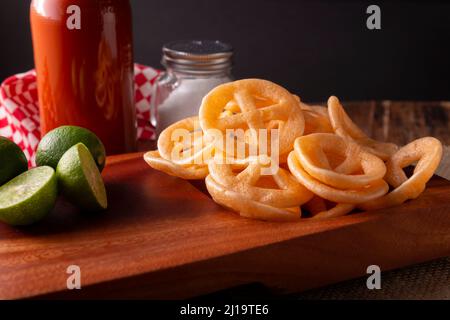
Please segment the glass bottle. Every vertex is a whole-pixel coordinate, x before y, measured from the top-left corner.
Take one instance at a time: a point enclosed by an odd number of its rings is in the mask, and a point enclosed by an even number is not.
[[[205,95],[218,85],[232,81],[231,71],[233,50],[230,45],[219,41],[204,41],[177,41],[166,44],[163,48],[163,53],[162,64],[167,70],[160,75],[154,87],[154,93],[151,108],[152,112],[151,121],[159,133],[172,123],[187,117],[198,115],[200,105],[202,100]]]
[[[108,155],[133,151],[136,147],[136,118],[134,102],[134,75],[132,33],[132,18],[129,0],[33,0],[30,9],[30,16],[38,84],[41,125],[42,134],[62,125],[76,125],[89,129],[98,135],[105,145]]]

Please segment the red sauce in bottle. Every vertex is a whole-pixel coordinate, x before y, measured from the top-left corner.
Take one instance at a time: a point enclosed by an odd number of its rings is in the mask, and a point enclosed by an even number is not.
[[[131,152],[136,149],[136,125],[134,101],[134,82],[131,9],[128,0],[32,0],[30,13],[34,50],[35,63],[37,73],[42,134],[62,125],[75,125],[88,128],[98,135],[105,145],[108,154]]]

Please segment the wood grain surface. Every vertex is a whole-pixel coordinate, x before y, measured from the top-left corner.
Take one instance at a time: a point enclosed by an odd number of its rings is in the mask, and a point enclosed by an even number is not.
[[[424,194],[419,198],[396,208],[358,214],[322,221],[303,221],[296,223],[270,223],[243,219],[215,204],[202,190],[201,184],[193,184],[150,169],[142,159],[142,153],[110,157],[104,173],[110,204],[108,212],[88,216],[63,200],[59,201],[56,208],[46,220],[35,226],[26,228],[13,228],[0,224],[0,298],[24,298],[33,297],[56,298],[186,298],[248,283],[261,283],[279,292],[300,291],[364,275],[368,265],[377,264],[383,271],[450,255],[450,182],[437,177],[433,178]],[[385,103],[346,104],[358,123],[375,136],[400,143],[431,133],[446,143],[449,130],[439,129],[437,125],[427,129],[429,123],[449,126],[441,120],[425,120],[431,112],[435,118],[436,111],[431,106],[440,106],[439,117],[447,116],[447,105],[438,103],[426,104],[390,103],[388,110]],[[68,291],[66,287],[67,269],[71,265],[78,265],[81,269],[82,290]],[[404,109],[412,118],[400,129],[398,121],[405,121],[395,108]]]
[[[371,101],[369,102],[352,102],[343,104],[346,110],[354,121],[372,138],[383,141],[390,141],[402,145],[406,144],[415,139],[426,136],[433,136],[441,140],[444,145],[450,145],[450,102],[442,102],[438,101],[432,102],[381,101]]]

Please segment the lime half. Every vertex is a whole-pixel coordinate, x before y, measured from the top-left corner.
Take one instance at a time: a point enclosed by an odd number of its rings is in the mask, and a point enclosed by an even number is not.
[[[45,217],[53,208],[55,204],[57,196],[57,181],[54,169],[50,167],[45,166],[33,169],[22,174],[0,187],[0,220],[8,224],[16,226],[29,225],[39,221]]]
[[[64,154],[59,162],[56,170],[60,186],[64,195],[76,205],[88,211],[95,211],[102,210],[107,208],[107,198],[105,186],[99,170],[88,148],[82,142],[72,147]]]

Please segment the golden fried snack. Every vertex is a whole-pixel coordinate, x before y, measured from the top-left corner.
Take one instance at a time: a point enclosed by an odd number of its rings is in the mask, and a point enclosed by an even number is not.
[[[212,90],[203,100],[198,117],[184,119],[172,125],[162,132],[158,141],[158,151],[149,151],[143,158],[153,168],[184,179],[205,179],[206,186],[214,201],[248,218],[272,221],[295,221],[301,219],[303,209],[310,211],[313,220],[343,216],[358,208],[369,210],[394,206],[419,196],[436,169],[442,157],[442,144],[437,140],[430,137],[417,140],[400,149],[395,144],[379,142],[370,138],[353,123],[336,97],[330,97],[328,107],[307,105],[283,88],[269,81],[256,79],[247,79],[221,85]],[[413,175],[409,179],[404,172],[403,168],[417,161]],[[389,184],[396,189],[389,193]],[[274,140],[278,143],[274,149]]]
[[[386,172],[386,167],[383,161],[377,157],[369,153],[364,151],[355,143],[346,141],[337,135],[326,133],[318,133],[300,137],[296,140],[294,146],[295,150],[295,154],[302,167],[309,175],[327,185],[341,189],[355,189],[364,187],[382,179]],[[336,167],[331,166],[327,157],[328,153],[339,156],[345,160]],[[356,174],[354,173],[362,170],[363,174]]]
[[[304,119],[302,111],[293,95],[283,88],[269,81],[256,79],[246,79],[224,84],[217,87],[204,97],[200,109],[199,115],[201,127],[205,133],[212,129],[217,129],[225,133],[227,129],[252,129],[254,133],[250,142],[255,145],[258,144],[258,134],[260,129],[279,129],[279,147],[278,154],[284,154],[289,152],[293,145],[295,138],[302,135],[304,130]]]
[[[334,133],[334,130],[329,119],[328,111],[326,107],[318,106],[310,106],[304,103],[299,101],[302,110],[304,115],[305,120],[305,124],[304,135],[307,135],[313,133]]]
[[[331,96],[328,101],[328,109],[330,120],[336,134],[346,139],[352,140],[359,144],[367,151],[377,156],[383,160],[386,160],[398,150],[398,146],[391,143],[385,143],[374,140],[370,138],[349,118],[337,97]]]
[[[212,160],[209,164],[209,171],[212,178],[227,189],[239,193],[252,200],[275,207],[282,208],[286,208],[295,207],[305,203],[313,197],[313,194],[304,187],[286,170],[278,168],[277,172],[272,175],[265,176],[261,175],[262,165],[257,161],[248,164],[246,168],[238,173],[233,172],[232,166],[228,164],[219,164]]]
[[[202,164],[206,164],[213,156],[214,145],[211,140],[205,137],[200,127],[198,117],[195,116],[178,121],[167,128],[160,134],[158,141],[158,150],[162,158],[179,165]]]
[[[235,167],[242,167],[247,165],[254,157],[236,155],[237,142],[240,139],[234,139],[234,144],[229,146],[225,146],[226,138],[221,132],[214,131],[215,135],[206,136],[201,129],[198,117],[194,116],[180,120],[167,128],[160,134],[158,141],[158,150],[162,158],[179,165],[185,166],[194,164],[199,165],[207,165],[210,160],[216,155],[222,155],[222,161],[231,164]],[[232,148],[231,152],[229,151],[228,147]],[[245,137],[240,140],[244,141]],[[246,153],[248,156],[248,149]]]
[[[299,162],[295,151],[292,151],[288,158],[288,163],[290,171],[297,179],[301,183],[309,190],[315,194],[327,200],[339,203],[356,204],[366,202],[380,197],[387,193],[389,188],[386,182],[381,179],[375,181],[369,185],[356,189],[341,189],[327,185],[316,179],[307,173]]]
[[[305,209],[313,215],[313,216],[318,213],[327,210],[327,208],[325,200],[318,196],[314,195],[314,197],[309,201],[302,206]]]
[[[322,219],[336,217],[343,216],[351,212],[355,207],[355,205],[349,204],[336,204],[334,208],[328,209],[325,200],[315,195],[309,202],[304,205],[304,208],[309,211],[312,215],[312,219]]]
[[[442,157],[442,145],[439,140],[432,137],[425,137],[412,142],[398,150],[387,162],[387,170],[386,179],[395,189],[388,194],[382,197],[360,205],[358,206],[365,210],[371,210],[385,208],[399,205],[410,199],[415,199],[425,190],[426,184],[432,177],[440,162]],[[408,179],[402,169],[418,160],[412,176]]]
[[[197,180],[204,179],[208,174],[208,167],[205,165],[190,165],[184,166],[178,165],[172,162],[161,157],[158,151],[149,151],[144,156],[144,160],[153,168],[157,170],[162,171],[170,175],[184,179],[189,180]]]
[[[311,105],[313,106],[309,106],[312,111],[316,113],[326,117],[329,120],[328,108],[324,106],[316,105]],[[330,122],[330,127],[332,128],[331,124]]]
[[[332,208],[325,211],[319,212],[312,217],[312,219],[325,219],[343,216],[349,214],[356,206],[352,204],[336,204],[336,206]]]
[[[305,120],[304,136],[313,133],[334,133],[334,130],[332,126],[330,121],[327,107],[322,106],[318,105],[309,105],[301,101],[301,100],[297,95],[293,95],[303,112]]]
[[[278,208],[250,199],[242,194],[226,188],[217,182],[210,176],[205,179],[207,189],[215,202],[234,211],[238,212],[241,216],[253,219],[257,219],[269,221],[277,221],[281,222],[288,221],[295,221],[301,219],[301,211],[299,207],[293,208]]]

